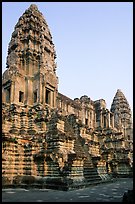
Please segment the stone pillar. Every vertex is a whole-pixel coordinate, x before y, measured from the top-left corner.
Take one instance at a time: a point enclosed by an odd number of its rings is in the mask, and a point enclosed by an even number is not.
[[[91,116],[91,126],[93,129],[94,123],[94,116],[93,111],[92,109]]]
[[[108,127],[110,127],[110,112],[108,112]]]
[[[46,103],[46,87],[44,87],[44,103]]]
[[[83,104],[82,111],[83,112],[82,115],[83,123],[85,126],[85,109]]]
[[[32,82],[30,78],[27,78],[26,81],[26,87],[25,85],[26,94],[25,97],[27,106],[28,105],[32,105],[33,103],[33,91]]]
[[[39,91],[38,100],[39,103],[44,104],[45,100],[45,93],[46,89],[45,91],[44,77],[42,73],[39,74],[38,82],[39,80],[38,87]],[[42,67],[41,65],[41,69],[42,71]]]
[[[56,107],[56,90],[54,90],[53,97],[53,106]]]
[[[103,119],[102,110],[100,110],[100,123],[101,129],[103,126]]]
[[[112,119],[112,128],[114,128],[114,115],[111,115]]]
[[[105,128],[108,127],[107,113],[105,113],[103,117],[104,125]]]
[[[54,107],[54,91],[51,91],[50,103],[51,107]]]
[[[27,99],[28,101],[27,97],[28,99],[28,87],[27,89],[28,85],[28,80],[29,79],[25,78],[25,88],[24,99],[24,103],[25,105],[28,104]]]
[[[55,88],[53,96],[54,103],[54,107],[56,107],[56,100],[57,92],[56,88]],[[61,103],[62,105],[62,102]],[[62,107],[61,106],[61,108],[62,108]]]
[[[93,127],[93,115],[91,110],[90,113],[90,127]]]
[[[14,103],[14,99],[15,91],[15,82],[12,82],[11,84],[10,97],[10,103]]]
[[[96,128],[97,127],[96,120],[96,112],[94,116],[95,117],[94,120],[94,127]]]
[[[42,76],[40,74],[39,85],[39,95],[38,99],[39,97],[38,102],[41,103],[42,103],[42,77],[41,79]]]
[[[27,95],[28,93],[27,98],[27,104],[29,105],[30,104],[30,100],[34,99],[33,98],[32,95],[30,98],[30,89],[29,89],[31,86],[30,79],[28,79],[27,84]]]
[[[34,69],[33,65],[33,61],[32,57],[29,56],[29,74],[30,76],[33,75],[34,70],[32,69]],[[28,51],[31,52],[32,55],[32,50],[30,50]]]
[[[44,94],[45,96],[44,92],[45,94],[45,88],[43,82],[42,85],[42,103],[44,104],[45,103],[45,99]]]

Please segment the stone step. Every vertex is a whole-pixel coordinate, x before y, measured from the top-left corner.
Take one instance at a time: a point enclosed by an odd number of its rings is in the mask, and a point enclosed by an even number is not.
[[[87,172],[83,172],[84,176],[87,177],[94,177],[98,175],[98,173],[93,172],[95,173]]]

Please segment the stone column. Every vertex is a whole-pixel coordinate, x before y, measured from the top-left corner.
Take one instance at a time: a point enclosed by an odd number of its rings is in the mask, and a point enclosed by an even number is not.
[[[94,126],[93,125],[93,122],[92,111],[90,111],[90,117],[89,115],[90,121],[90,127]]]
[[[102,110],[100,110],[100,123],[101,129],[103,126],[103,119]]]
[[[108,110],[108,127],[110,127],[110,112]]]
[[[39,85],[39,103],[40,103],[44,102],[42,100],[42,79],[40,74]]]
[[[96,120],[96,112],[94,116],[95,117],[94,120],[94,127],[96,128],[97,127]]]
[[[91,125],[93,129],[94,127],[94,120],[95,122],[94,113],[92,109],[91,116]]]
[[[33,75],[33,70],[34,72],[33,67],[33,61],[32,57],[29,56],[29,75]],[[28,51],[32,53],[32,50],[31,49]]]
[[[46,87],[44,85],[44,103],[46,103]]]
[[[28,78],[27,93],[28,94],[27,97],[27,103],[30,104],[31,104],[30,101],[31,100],[33,99],[32,95],[30,98],[30,89],[29,89],[31,86],[30,79]]]
[[[52,106],[56,107],[56,98],[57,92],[56,87],[53,94],[53,99],[54,105]],[[62,102],[61,103],[62,105]]]
[[[42,102],[44,105],[45,101],[45,93],[44,95],[45,91],[45,88],[43,82],[42,85]]]
[[[51,107],[54,107],[54,91],[51,91],[50,95],[51,93],[50,102]]]
[[[28,99],[28,87],[27,89],[28,85],[28,80],[29,79],[25,78],[25,88],[24,99],[24,103],[25,105],[28,104],[27,99],[28,101],[27,97]]]
[[[10,96],[10,103],[14,103],[14,99],[15,91],[15,82],[13,82],[11,83]]]
[[[32,82],[30,78],[27,78],[26,85],[26,104],[31,105],[32,105],[33,101],[33,91]]]
[[[114,128],[114,115],[111,115],[112,121],[112,128]]]
[[[56,105],[55,102],[56,96],[56,92],[54,88],[53,97],[53,107],[57,106]]]

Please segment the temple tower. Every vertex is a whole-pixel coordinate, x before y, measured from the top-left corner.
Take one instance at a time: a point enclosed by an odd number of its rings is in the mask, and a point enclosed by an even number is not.
[[[118,89],[113,100],[111,107],[111,111],[113,112],[114,116],[114,126],[118,131],[122,131],[123,144],[124,150],[123,148],[124,157],[123,162],[120,166],[120,163],[117,168],[119,169],[119,167],[124,171],[125,168],[129,169],[128,165],[132,166],[133,164],[133,126],[131,110],[128,102],[126,98],[120,89]],[[125,159],[126,157],[128,162],[126,164],[126,159]]]
[[[45,104],[52,108],[56,107],[56,99],[57,93],[58,79],[56,75],[56,61],[55,63],[56,55],[51,34],[47,24],[42,14],[38,9],[36,5],[32,4],[23,14],[19,19],[12,34],[11,40],[9,44],[8,50],[7,63],[7,69],[3,75],[3,88],[2,93],[3,97],[3,101],[10,104],[14,103],[22,106],[25,105],[32,106],[38,104]]]
[[[133,139],[132,136],[132,121],[131,110],[128,102],[126,98],[120,89],[118,89],[113,100],[111,107],[111,112],[115,113],[114,114],[114,124],[116,128],[122,128],[123,130],[123,132],[125,139]]]

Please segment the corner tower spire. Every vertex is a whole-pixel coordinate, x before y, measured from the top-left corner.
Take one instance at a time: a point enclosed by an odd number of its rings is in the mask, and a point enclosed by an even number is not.
[[[36,103],[45,103],[51,106],[51,107],[55,107],[55,100],[57,92],[57,87],[58,81],[56,75],[56,64],[55,60],[56,58],[56,54],[53,43],[51,33],[42,13],[38,9],[38,8],[35,4],[31,4],[30,6],[23,14],[19,19],[12,34],[10,42],[8,48],[7,65],[7,69],[3,75],[3,100],[9,103],[23,103],[28,105],[32,105]],[[8,89],[6,88],[7,86],[8,83]]]
[[[129,137],[128,136],[132,137],[132,121],[131,110],[128,102],[126,98],[120,89],[118,89],[113,100],[111,107],[111,112],[115,113],[114,114],[114,117],[115,127],[121,126],[122,128],[123,126],[124,132],[125,137]],[[118,120],[119,118],[119,122]]]

